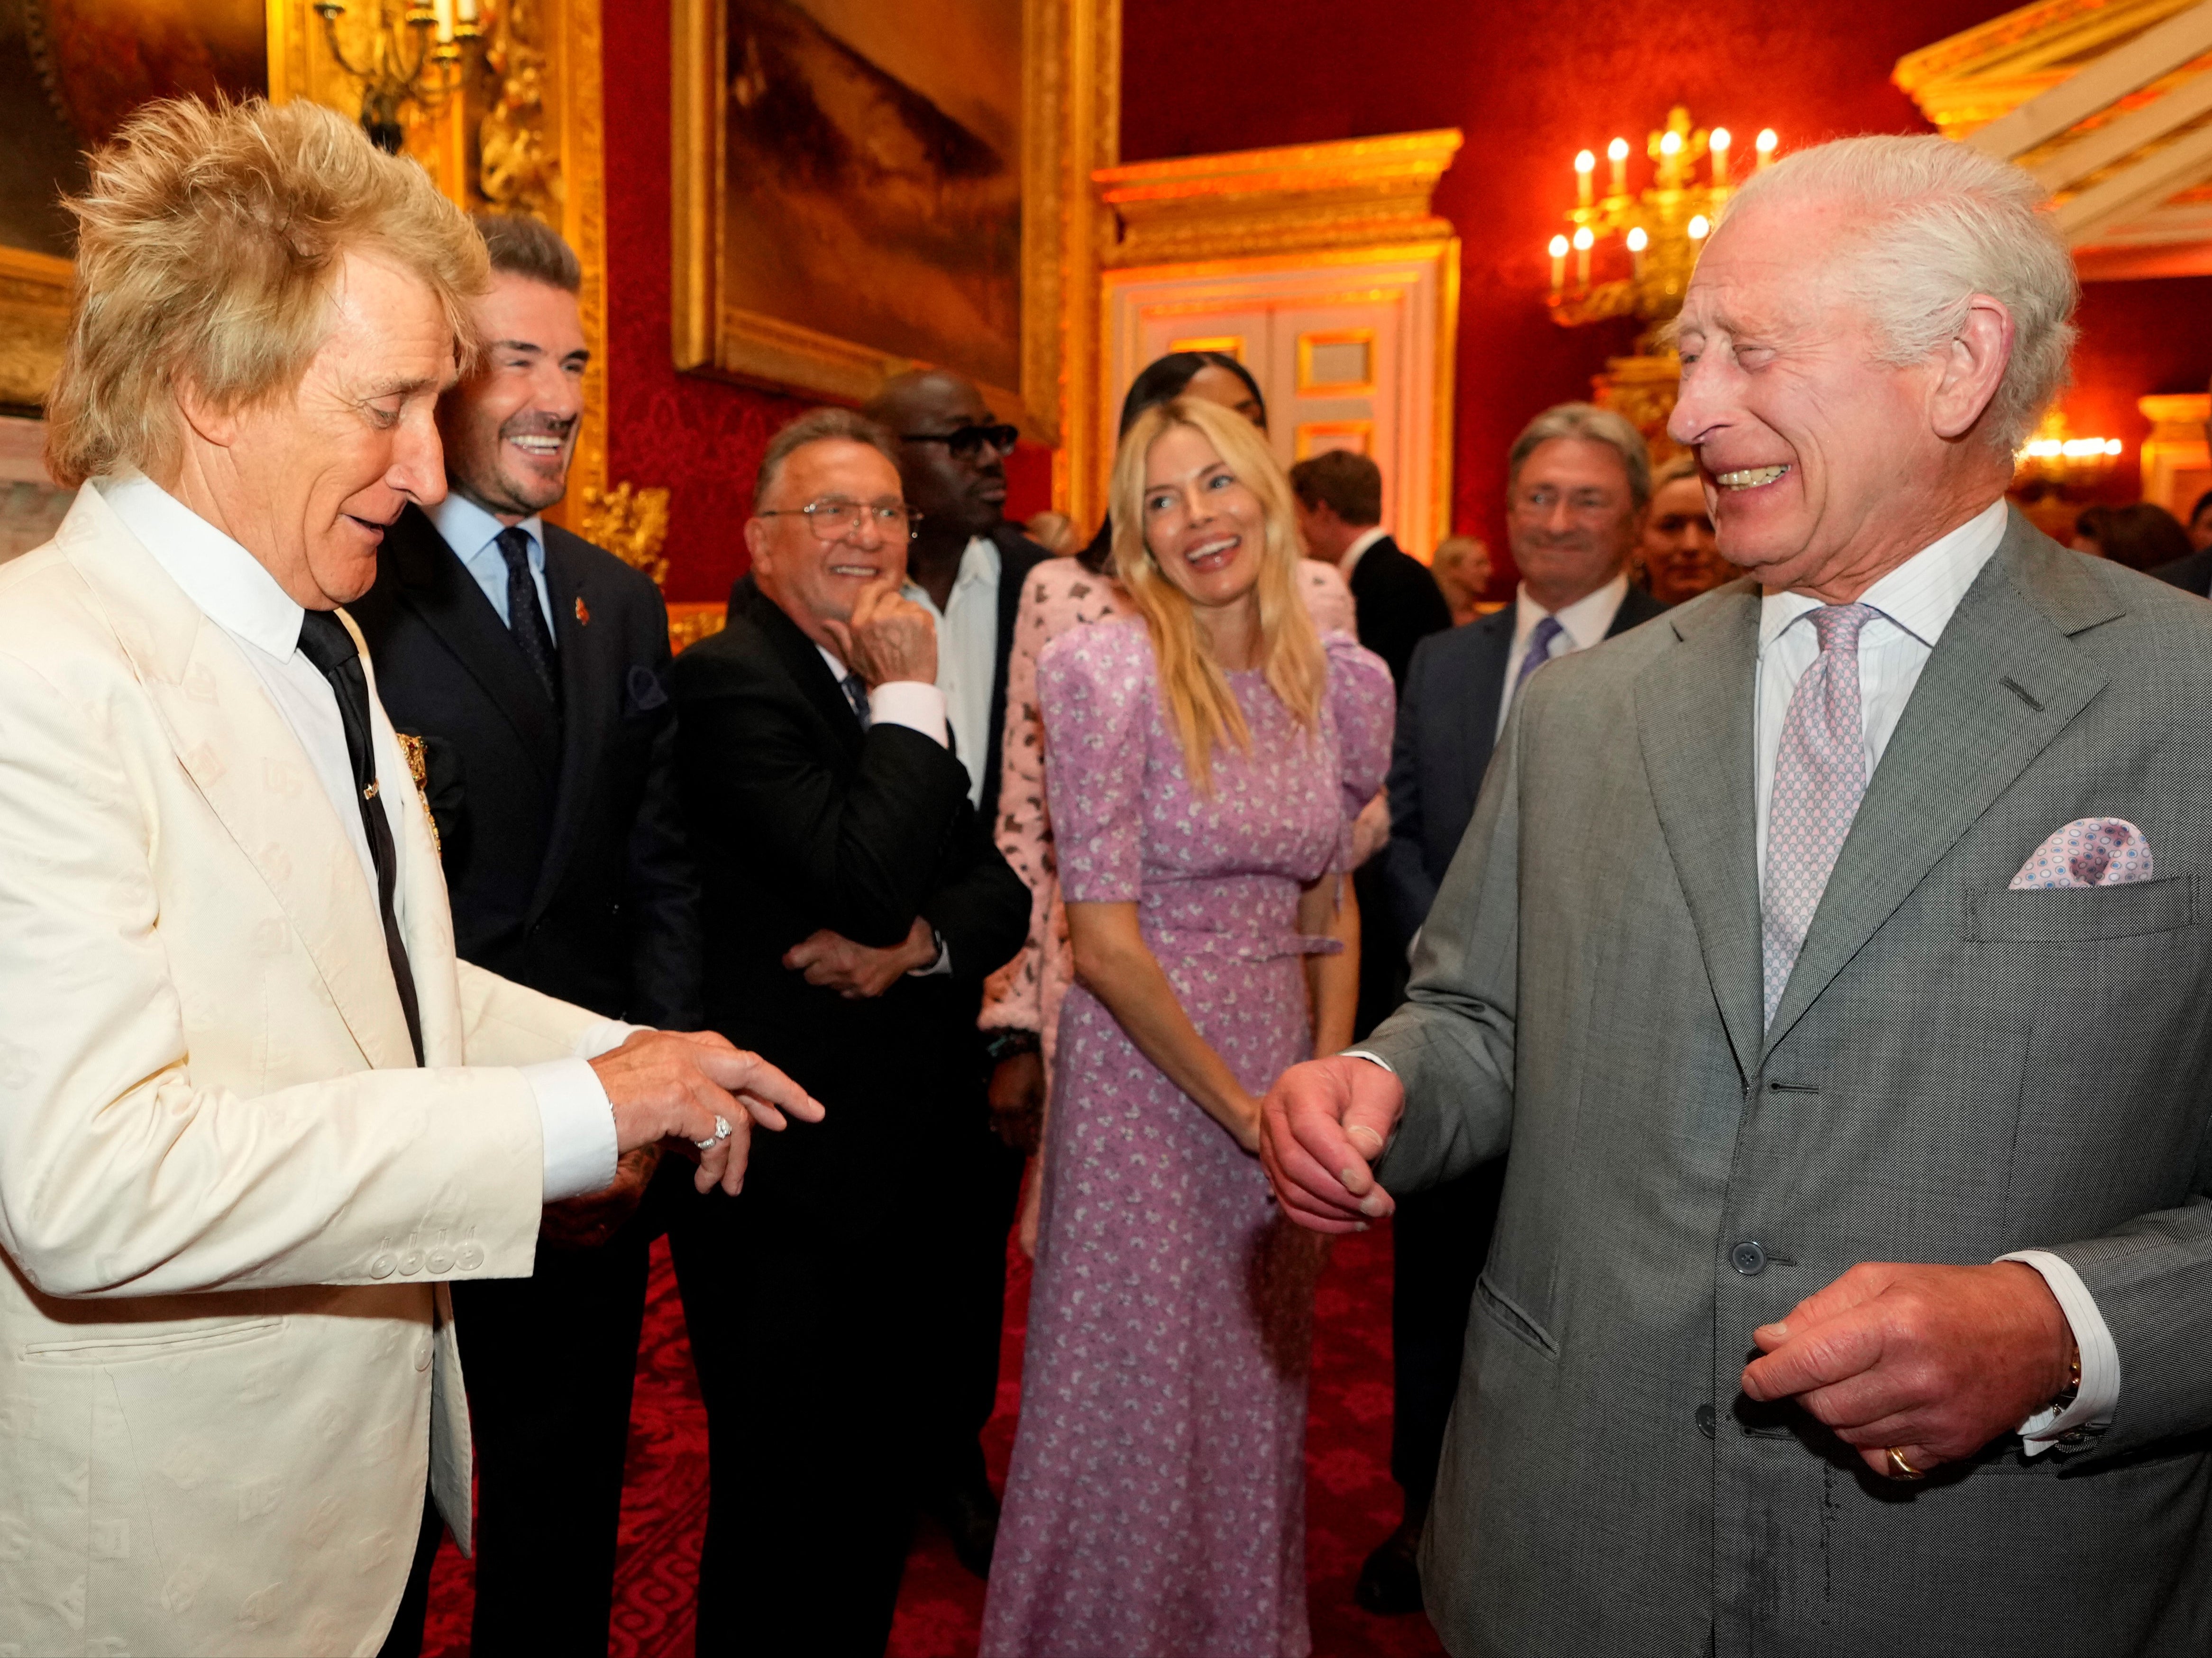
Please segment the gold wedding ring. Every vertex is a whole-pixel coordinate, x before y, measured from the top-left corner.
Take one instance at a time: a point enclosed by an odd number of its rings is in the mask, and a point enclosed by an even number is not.
[[[1886,1452],[1890,1477],[1902,1480],[1917,1480],[1926,1477],[1926,1471],[1917,1469],[1907,1461],[1899,1448],[1889,1447]]]
[[[701,1150],[710,1149],[729,1138],[732,1132],[731,1125],[726,1118],[718,1114],[715,1119],[715,1133],[709,1138],[694,1142]]]

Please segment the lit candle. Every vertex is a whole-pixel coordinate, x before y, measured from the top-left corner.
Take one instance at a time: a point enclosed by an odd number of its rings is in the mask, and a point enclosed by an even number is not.
[[[1705,216],[1698,215],[1692,218],[1686,228],[1686,234],[1692,241],[1701,241],[1710,234],[1711,223]]]
[[[1671,158],[1678,155],[1683,146],[1680,134],[1670,129],[1660,137],[1660,153],[1664,157]]]
[[[453,0],[433,0],[436,17],[435,37],[440,43],[450,43],[453,37]]]
[[[1548,245],[1551,261],[1551,288],[1554,294],[1559,293],[1564,288],[1565,259],[1569,246],[1568,239],[1564,235],[1554,235]]]
[[[1633,274],[1638,281],[1644,276],[1645,253],[1649,240],[1647,234],[1640,225],[1631,228],[1626,236],[1626,245],[1632,257]]]
[[[1593,195],[1593,178],[1595,159],[1592,152],[1586,149],[1578,152],[1575,158],[1574,165],[1577,176],[1579,205],[1586,209],[1591,205]]]
[[[1732,141],[1731,134],[1724,128],[1716,128],[1711,131],[1709,140],[1709,151],[1711,165],[1711,183],[1716,187],[1724,187],[1728,182],[1729,153]]]
[[[461,24],[474,25],[479,21],[478,0],[458,0],[458,20]]]
[[[1611,193],[1616,196],[1626,195],[1626,162],[1628,153],[1628,146],[1625,138],[1616,137],[1608,143],[1607,154],[1611,165]]]
[[[1588,288],[1589,280],[1590,251],[1594,244],[1594,235],[1588,225],[1578,228],[1571,241],[1577,255],[1577,282],[1579,288]]]
[[[1768,128],[1760,131],[1756,137],[1757,167],[1762,169],[1771,162],[1779,141],[1773,129]]]

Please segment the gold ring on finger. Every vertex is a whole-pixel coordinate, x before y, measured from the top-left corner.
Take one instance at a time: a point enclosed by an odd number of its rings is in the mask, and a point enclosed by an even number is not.
[[[1908,1481],[1921,1479],[1926,1478],[1926,1471],[1917,1468],[1908,1462],[1900,1448],[1893,1446],[1887,1448],[1886,1455],[1890,1478]]]

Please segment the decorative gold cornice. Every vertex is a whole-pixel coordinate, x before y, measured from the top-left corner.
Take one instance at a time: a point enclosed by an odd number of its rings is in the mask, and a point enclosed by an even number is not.
[[[1905,56],[1897,62],[1892,78],[1944,137],[1964,138],[2069,78],[2086,63],[2200,3],[2197,0],[2039,0]],[[2160,82],[2130,101],[2145,101],[2168,84]]]
[[[1463,141],[1457,129],[1436,131],[1170,160],[1101,169],[1092,175],[1099,199],[1115,230],[1101,262],[1109,268],[1214,258],[1229,249],[1252,255],[1285,252],[1305,247],[1340,247],[1351,242],[1450,239],[1452,225],[1432,214],[1431,201],[1436,184]]]

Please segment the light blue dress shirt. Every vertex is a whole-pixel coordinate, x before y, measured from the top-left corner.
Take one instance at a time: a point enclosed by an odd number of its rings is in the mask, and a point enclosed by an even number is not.
[[[508,574],[505,559],[495,542],[505,527],[494,515],[454,490],[428,513],[441,534],[492,604],[502,623],[513,628],[508,609]],[[530,537],[528,562],[541,610],[550,632],[556,635],[544,572],[544,524],[541,516],[532,514],[515,525]]]

